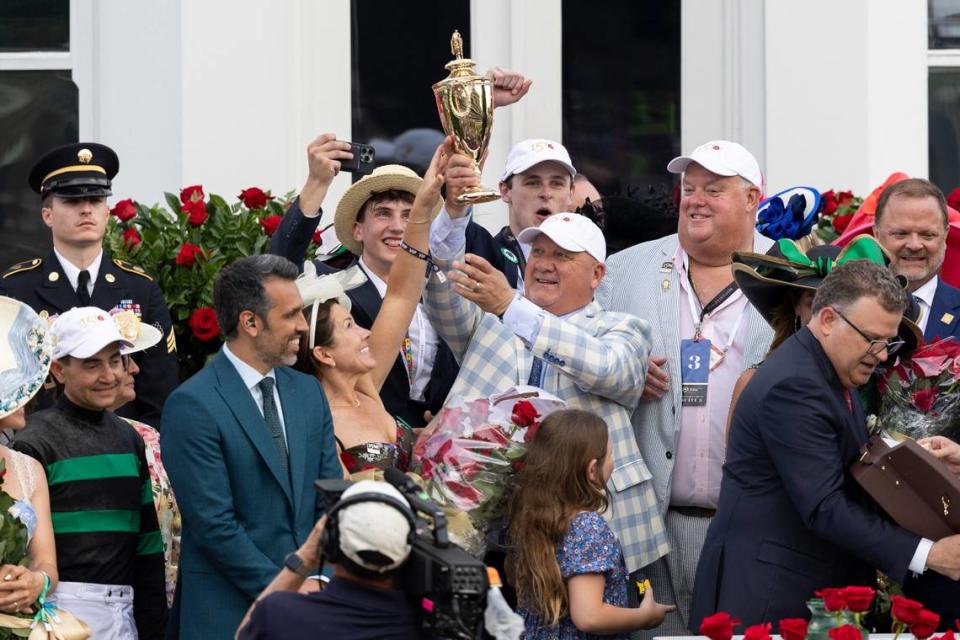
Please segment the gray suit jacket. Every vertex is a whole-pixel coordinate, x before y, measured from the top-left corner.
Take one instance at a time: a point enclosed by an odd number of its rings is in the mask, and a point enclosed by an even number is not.
[[[653,477],[654,487],[662,514],[669,505],[674,457],[680,426],[681,391],[679,355],[680,291],[677,269],[661,272],[663,263],[672,261],[679,244],[678,235],[673,235],[644,243],[615,254],[607,262],[607,272],[598,291],[597,299],[604,309],[628,313],[647,319],[652,329],[651,355],[668,357],[667,371],[670,377],[670,390],[659,401],[640,401],[632,417],[632,421],[641,453]],[[745,329],[745,362],[748,366],[761,361],[767,352],[773,331],[753,307],[749,306]],[[772,240],[755,233],[754,251],[764,252],[772,246]]]

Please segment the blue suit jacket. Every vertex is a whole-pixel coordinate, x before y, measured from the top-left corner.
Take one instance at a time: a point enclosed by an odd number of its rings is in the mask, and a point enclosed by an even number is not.
[[[960,290],[947,284],[940,277],[936,290],[924,335],[924,340],[930,342],[937,338],[957,337],[960,333]]]
[[[818,588],[872,583],[874,567],[902,583],[921,538],[894,525],[863,492],[848,471],[867,439],[864,415],[855,393],[851,394],[854,409],[849,408],[837,376],[819,342],[806,327],[774,351],[746,387],[737,404],[729,437],[717,514],[709,528],[697,570],[690,627],[697,630],[704,617],[725,610],[747,625],[793,617],[807,617],[805,602]]]
[[[343,476],[336,454],[331,417],[324,393],[316,379],[287,368],[275,369],[289,452],[289,474],[285,473],[259,408],[235,368],[221,350],[208,365],[172,393],[164,408],[161,434],[162,457],[180,507],[183,525],[179,580],[168,636],[186,639],[231,638],[249,606],[279,570],[286,554],[296,549],[305,540],[324,508],[312,484],[317,479]]]

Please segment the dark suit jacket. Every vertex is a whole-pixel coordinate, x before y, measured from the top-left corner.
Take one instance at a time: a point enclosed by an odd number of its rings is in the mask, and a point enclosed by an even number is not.
[[[873,567],[902,583],[921,538],[894,525],[863,492],[847,471],[866,441],[865,418],[855,393],[851,393],[853,409],[849,408],[837,376],[819,342],[806,327],[773,352],[747,386],[737,404],[729,437],[717,515],[710,525],[698,565],[691,615],[691,629],[698,629],[703,618],[718,611],[727,611],[747,625],[807,615],[805,603],[818,588],[872,583]]]
[[[511,286],[516,289],[518,285],[519,277],[525,269],[526,263],[522,249],[508,226],[504,226],[493,239],[496,244],[495,249],[503,265],[502,270],[505,274]]]
[[[162,458],[176,495],[183,522],[179,580],[167,637],[185,639],[231,638],[249,606],[280,569],[286,554],[300,547],[325,508],[313,485],[315,479],[342,477],[326,398],[316,379],[284,367],[275,369],[289,453],[289,473],[285,472],[262,415],[235,367],[221,350],[207,366],[174,391],[164,409],[161,434]]]
[[[441,339],[429,382],[425,391],[425,402],[421,403],[410,400],[409,378],[403,358],[398,355],[380,391],[380,396],[387,411],[393,415],[401,418],[414,427],[424,426],[423,412],[428,409],[435,414],[443,405],[459,369],[450,349]],[[313,232],[316,228],[320,217],[306,218],[295,201],[286,214],[283,221],[271,241],[271,253],[284,256],[302,266],[304,256]],[[371,328],[383,302],[375,285],[369,279],[362,286],[347,292],[353,306],[351,312],[357,324],[367,329]],[[323,262],[316,260],[315,264],[319,273],[328,273],[332,270]],[[475,227],[492,239],[486,230],[470,222]],[[483,238],[481,233],[475,232],[475,238]],[[358,263],[355,259],[351,266]]]
[[[949,285],[940,277],[936,290],[924,335],[924,340],[930,342],[937,338],[945,338],[960,335],[960,290]]]
[[[108,250],[104,250],[100,267],[91,298],[91,305],[109,311],[124,299],[140,305],[142,321],[157,326],[164,338],[156,345],[136,356],[141,370],[135,379],[136,400],[118,411],[118,415],[139,420],[155,427],[159,427],[163,403],[178,383],[178,366],[171,336],[171,318],[162,293],[153,278],[135,266],[121,261],[114,261]],[[71,286],[53,250],[43,259],[35,259],[9,268],[0,279],[0,293],[23,301],[39,313],[44,311],[51,315],[59,314],[80,305],[76,292]],[[41,408],[52,404],[52,398],[40,397]]]

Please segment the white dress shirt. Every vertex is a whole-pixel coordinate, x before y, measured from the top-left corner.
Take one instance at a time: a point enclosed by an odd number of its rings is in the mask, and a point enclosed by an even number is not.
[[[285,422],[275,372],[272,368],[265,376],[231,352],[226,342],[223,346],[224,354],[234,367],[253,398],[262,416],[263,414],[263,396],[259,384],[263,379],[268,377],[274,379],[273,393],[275,405],[277,409],[283,435],[286,443],[286,437]]]
[[[78,286],[79,276],[81,269],[76,266],[54,248],[54,252],[69,283],[72,289],[76,291]],[[92,296],[95,282],[98,276],[103,254],[102,250],[85,270],[89,273],[90,279],[87,287],[88,295]]]

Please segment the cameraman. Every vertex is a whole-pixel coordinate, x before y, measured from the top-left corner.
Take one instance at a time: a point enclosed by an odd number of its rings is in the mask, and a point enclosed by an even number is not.
[[[412,513],[407,502],[396,488],[386,483],[366,480],[354,483],[342,495],[340,500],[329,512],[331,530],[324,535],[328,516],[321,518],[303,545],[286,559],[285,566],[259,597],[238,630],[237,639],[244,640],[278,638],[291,639],[336,638],[346,640],[387,639],[404,640],[418,638],[415,614],[403,592],[396,589],[397,572],[410,555],[411,525]],[[323,590],[306,593],[297,593],[307,576],[314,574],[324,557],[334,566],[334,576]],[[361,494],[377,494],[387,501],[365,500],[347,504],[347,499]]]

